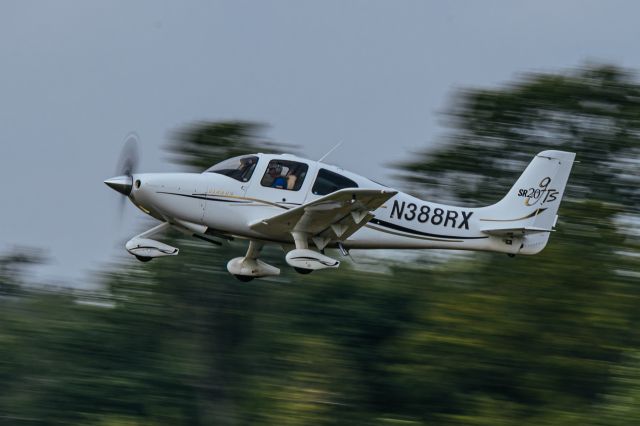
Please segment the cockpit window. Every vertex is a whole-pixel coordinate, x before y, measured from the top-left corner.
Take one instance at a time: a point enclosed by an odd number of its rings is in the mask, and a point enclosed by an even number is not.
[[[344,188],[357,188],[358,186],[354,181],[341,175],[325,169],[320,169],[315,182],[312,188],[312,193],[316,195],[326,195]]]
[[[306,176],[308,169],[308,165],[304,163],[285,160],[272,160],[268,165],[266,172],[261,181],[262,186],[295,191],[300,190]]]
[[[258,156],[239,156],[237,157],[231,158],[217,164],[205,171],[207,172],[221,174],[232,178],[242,182],[247,182],[251,177],[258,162]]]

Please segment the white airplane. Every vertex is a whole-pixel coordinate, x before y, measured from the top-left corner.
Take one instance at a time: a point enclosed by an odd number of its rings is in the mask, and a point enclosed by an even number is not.
[[[349,249],[444,249],[471,250],[530,255],[538,253],[545,247],[557,220],[557,213],[575,157],[574,153],[551,150],[536,155],[506,196],[496,204],[478,208],[457,207],[424,201],[335,166],[286,154],[252,154],[232,158],[215,165],[202,173],[133,173],[128,169],[123,175],[106,180],[105,184],[128,197],[136,207],[163,223],[127,241],[126,250],[142,262],[158,257],[178,255],[179,249],[149,238],[171,226],[202,239],[221,245],[220,240],[244,239],[249,241],[247,254],[228,261],[227,270],[242,281],[281,274],[280,269],[257,259],[265,244],[281,245],[286,253],[286,263],[301,273],[340,266],[340,261],[326,255],[325,248],[337,248],[345,256]]]

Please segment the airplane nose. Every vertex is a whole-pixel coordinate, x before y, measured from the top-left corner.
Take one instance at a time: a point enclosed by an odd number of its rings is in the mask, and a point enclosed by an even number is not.
[[[104,183],[111,188],[120,193],[126,196],[130,195],[132,189],[132,185],[133,177],[131,176],[118,176],[105,180]]]

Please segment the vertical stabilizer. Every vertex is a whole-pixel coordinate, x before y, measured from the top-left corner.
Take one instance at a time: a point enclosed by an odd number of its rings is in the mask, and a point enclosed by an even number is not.
[[[481,230],[486,233],[496,235],[510,235],[522,237],[522,246],[519,252],[523,254],[535,254],[543,249],[556,222],[558,211],[575,157],[575,153],[561,151],[549,150],[537,154],[505,197],[497,203],[483,209],[483,214]]]

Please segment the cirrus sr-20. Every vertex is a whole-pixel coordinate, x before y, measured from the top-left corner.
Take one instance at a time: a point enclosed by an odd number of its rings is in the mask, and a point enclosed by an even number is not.
[[[215,165],[201,173],[134,173],[129,169],[122,175],[104,181],[108,186],[128,197],[131,202],[145,213],[160,221],[159,225],[134,237],[126,243],[127,251],[143,262],[158,257],[178,255],[179,249],[150,238],[171,226],[217,244],[224,240],[241,239],[249,241],[245,256],[232,259],[227,264],[228,271],[242,281],[281,274],[280,269],[259,259],[262,247],[269,244],[282,246],[286,263],[300,273],[339,267],[340,261],[324,253],[326,249],[337,249],[345,256],[349,249],[440,249],[473,250],[528,255],[539,253],[546,245],[557,220],[557,213],[575,156],[572,152],[549,150],[538,153],[502,200],[490,206],[471,208],[451,206],[419,199],[338,167],[288,154],[251,154],[232,158]]]

